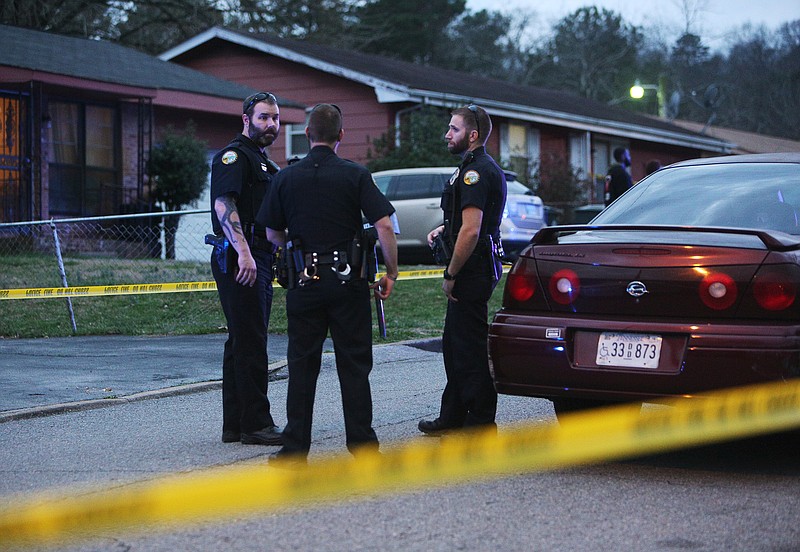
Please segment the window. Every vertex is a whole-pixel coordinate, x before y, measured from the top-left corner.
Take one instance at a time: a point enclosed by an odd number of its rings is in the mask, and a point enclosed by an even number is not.
[[[517,174],[520,180],[527,182],[540,156],[540,135],[538,130],[522,124],[510,123],[501,127],[501,158],[504,165]]]
[[[48,107],[51,120],[48,154],[49,170],[49,211],[51,215],[74,216],[88,216],[114,214],[119,211],[122,201],[122,190],[119,184],[117,161],[117,110],[111,107],[68,102],[50,102]]]
[[[389,192],[392,200],[422,199],[429,198],[437,198],[441,196],[445,177],[438,174],[412,174],[410,175],[401,175],[397,176],[393,179],[392,186]]]
[[[577,170],[577,177],[585,180],[590,173],[590,165],[591,161],[590,156],[590,134],[587,132],[571,133],[569,139],[569,143],[570,165]]]
[[[285,127],[287,159],[294,157],[304,157],[310,150],[308,140],[305,131],[305,125],[287,124]]]

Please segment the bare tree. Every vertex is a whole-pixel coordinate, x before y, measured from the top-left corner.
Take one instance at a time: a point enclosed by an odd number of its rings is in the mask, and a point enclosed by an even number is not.
[[[672,0],[673,4],[678,8],[682,15],[683,21],[682,35],[695,34],[699,34],[703,31],[700,27],[703,19],[703,13],[707,10],[708,0]]]
[[[624,22],[621,16],[611,11],[589,7],[580,9],[560,21],[554,30],[555,34],[545,49],[533,61],[541,62],[541,70],[537,74],[534,84],[560,89],[565,89],[595,100],[609,101],[618,96],[618,91],[629,87],[635,76],[637,55],[642,38],[637,28]]]

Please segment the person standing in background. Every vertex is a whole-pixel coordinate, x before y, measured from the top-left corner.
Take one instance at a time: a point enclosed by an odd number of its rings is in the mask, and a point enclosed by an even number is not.
[[[661,161],[657,159],[649,160],[645,166],[645,176],[647,176],[658,170],[662,167]]]
[[[629,149],[619,147],[614,149],[613,153],[613,157],[616,162],[609,169],[605,179],[605,205],[607,206],[619,197],[633,185],[632,179],[628,169],[631,165],[631,158]]]

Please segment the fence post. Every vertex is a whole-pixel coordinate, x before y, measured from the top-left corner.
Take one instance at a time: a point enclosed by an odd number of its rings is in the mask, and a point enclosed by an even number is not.
[[[61,251],[60,242],[58,237],[57,228],[52,217],[50,223],[53,232],[55,251],[59,272],[61,278],[62,284],[65,288],[68,287]],[[66,297],[67,306],[73,333],[77,332],[76,321],[75,323],[74,313],[70,297]]]

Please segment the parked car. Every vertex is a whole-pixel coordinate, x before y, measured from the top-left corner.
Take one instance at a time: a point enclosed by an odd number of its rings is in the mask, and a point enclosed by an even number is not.
[[[551,226],[541,230],[512,267],[505,285],[502,307],[495,315],[490,329],[489,344],[494,382],[499,393],[550,398],[557,414],[617,402],[647,402],[669,397],[695,397],[718,388],[800,377],[800,229],[797,209],[800,205],[800,154],[761,154],[686,161],[674,164],[642,180],[586,225]]]
[[[432,258],[427,242],[427,236],[430,231],[442,224],[442,214],[440,203],[442,191],[457,168],[453,167],[426,167],[397,169],[375,172],[373,176],[377,185],[395,207],[400,228],[398,243],[399,254],[402,262],[431,262]],[[501,227],[501,237],[507,260],[513,260],[530,241],[537,230],[546,225],[543,202],[531,190],[517,180],[515,173],[507,171],[507,200]]]

